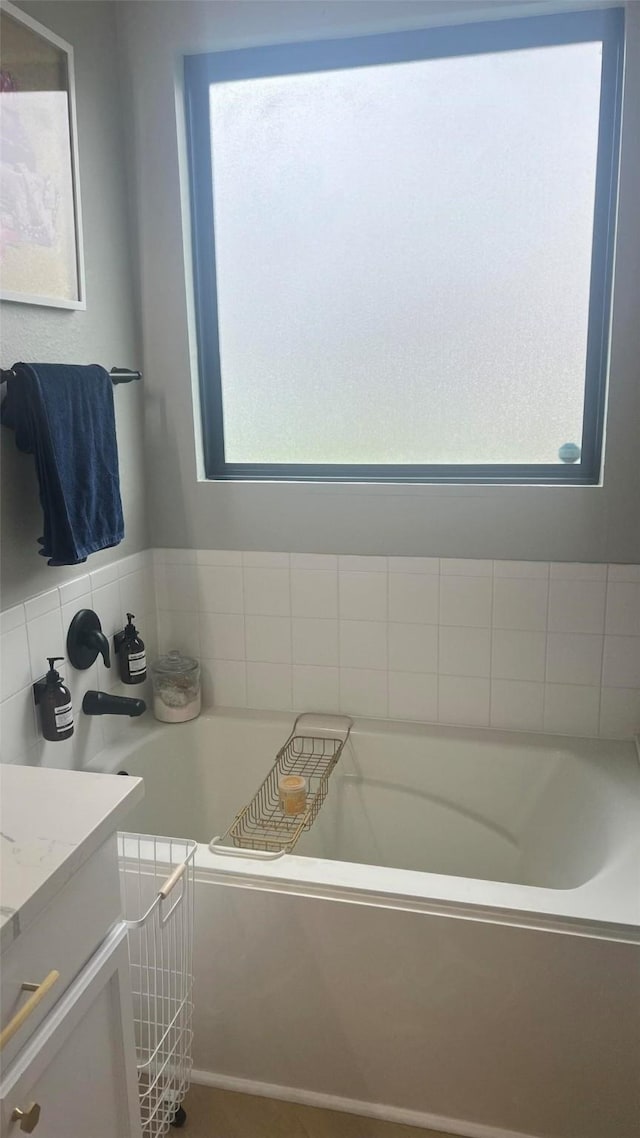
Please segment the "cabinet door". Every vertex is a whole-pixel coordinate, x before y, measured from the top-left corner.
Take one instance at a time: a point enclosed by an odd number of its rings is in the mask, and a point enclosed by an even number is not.
[[[0,1090],[0,1128],[3,1138],[19,1138],[25,1132],[34,1132],[37,1138],[141,1138],[128,958],[124,929],[116,929],[90,961],[4,1075]],[[28,1116],[12,1117],[17,1108]]]

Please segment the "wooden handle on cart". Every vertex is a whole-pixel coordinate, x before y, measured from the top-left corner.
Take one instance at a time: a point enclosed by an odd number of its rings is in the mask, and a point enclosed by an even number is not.
[[[166,880],[159,891],[159,895],[164,899],[169,895],[177,883],[184,874],[187,867],[184,862],[178,866]]]

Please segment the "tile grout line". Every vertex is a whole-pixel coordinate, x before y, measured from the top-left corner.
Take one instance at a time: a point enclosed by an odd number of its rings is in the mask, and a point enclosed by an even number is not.
[[[550,610],[551,588],[551,563],[549,563],[547,574],[547,593],[545,623],[545,643],[544,647],[545,655],[543,702],[542,731],[544,732],[547,720],[548,670],[549,640],[549,624]]]
[[[441,630],[440,610],[441,588],[441,558],[438,562],[436,608],[437,619],[436,630],[436,695],[435,718],[436,723],[440,723],[440,691],[441,687],[440,678],[440,662],[441,640],[440,630]]]
[[[243,657],[244,679],[244,701],[243,705],[246,709],[250,707],[249,696],[249,678],[248,661],[247,628],[246,593],[245,562],[244,553],[241,551],[241,564],[240,568],[241,578],[242,614],[243,640]],[[215,697],[215,687],[214,689],[214,699]]]
[[[289,613],[288,617],[289,623],[289,654],[290,658],[289,669],[290,704],[291,710],[295,710],[294,686],[293,639],[293,610],[291,553],[287,553],[287,573],[289,608]]]
[[[390,576],[387,557],[385,572],[386,577],[385,592],[385,597],[386,601],[385,608],[385,628],[384,639],[385,661],[385,699],[386,715],[389,716],[390,712],[390,694],[389,671],[390,660],[389,659],[389,588]]]
[[[492,560],[491,567],[491,595],[489,621],[489,686],[488,725],[492,727],[493,719],[493,622],[495,599],[495,560]]]
[[[597,735],[600,739],[602,730],[602,703],[604,680],[604,669],[605,647],[609,606],[610,565],[608,563],[605,584],[605,599],[604,614],[602,634],[602,643],[600,663],[600,668],[598,701]]]

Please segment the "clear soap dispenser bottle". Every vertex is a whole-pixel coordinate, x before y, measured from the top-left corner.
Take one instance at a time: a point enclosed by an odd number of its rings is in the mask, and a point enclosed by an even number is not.
[[[42,732],[45,739],[51,741],[62,741],[72,736],[74,731],[71,693],[54,667],[55,663],[64,658],[47,658],[49,663],[49,670],[43,680],[37,681],[34,685],[34,693],[35,701],[40,710]]]

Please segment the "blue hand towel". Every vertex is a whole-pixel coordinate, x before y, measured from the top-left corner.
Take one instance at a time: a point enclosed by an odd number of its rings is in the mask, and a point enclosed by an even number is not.
[[[3,424],[15,429],[18,449],[35,456],[44,523],[40,554],[48,558],[49,566],[83,563],[89,554],[118,544],[124,537],[124,523],[120,493],[112,382],[108,373],[98,365],[85,366],[17,363],[9,380],[0,418]]]

